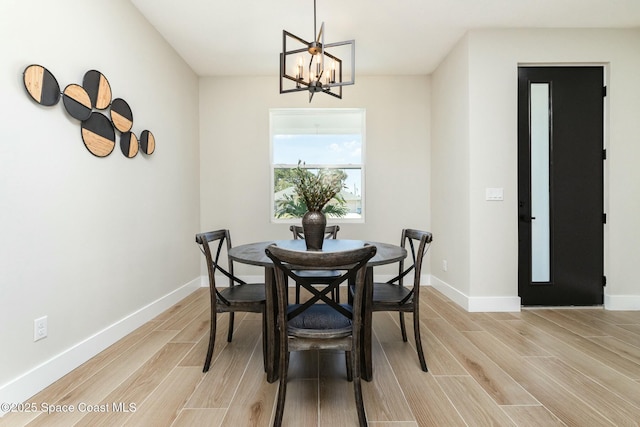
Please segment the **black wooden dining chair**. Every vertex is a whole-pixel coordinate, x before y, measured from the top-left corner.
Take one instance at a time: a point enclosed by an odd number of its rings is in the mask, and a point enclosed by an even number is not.
[[[426,372],[428,371],[421,342],[419,311],[419,299],[421,272],[423,259],[432,241],[432,233],[413,229],[403,229],[401,236],[401,247],[405,248],[409,247],[410,265],[405,269],[405,260],[399,261],[399,274],[389,281],[382,283],[374,281],[372,307],[372,311],[392,311],[399,312],[400,327],[403,341],[407,343],[407,336],[404,316],[404,312],[411,312],[413,316],[415,343],[421,369]],[[413,281],[410,287],[405,286],[404,278],[413,271]]]
[[[262,314],[263,357],[266,368],[265,333],[265,283],[249,284],[233,275],[233,260],[227,259],[227,270],[220,265],[220,256],[224,247],[227,253],[231,246],[230,230],[223,229],[209,232],[196,234],[195,239],[206,259],[208,273],[211,305],[211,314],[209,344],[204,366],[203,372],[207,372],[210,366],[215,343],[217,319],[217,313],[229,312],[229,325],[227,341],[231,343],[233,334],[235,312],[256,312]],[[229,279],[228,287],[218,287],[215,278],[216,270]],[[212,251],[212,247],[216,249],[214,254]]]
[[[325,271],[310,270],[306,271],[298,271],[299,275],[306,277],[313,277],[317,279],[317,284],[323,285],[331,281],[335,277],[340,276],[340,273],[336,271]],[[330,225],[325,227],[324,239],[337,239],[337,234],[340,229],[340,225]],[[294,239],[304,239],[304,231],[302,226],[292,225],[289,227]],[[296,281],[295,288],[295,303],[300,303],[300,286]],[[332,292],[332,299],[337,302],[341,300],[338,292]]]
[[[359,426],[367,426],[361,387],[361,337],[364,291],[367,261],[376,254],[376,246],[368,245],[353,250],[338,252],[292,251],[271,244],[265,251],[274,264],[278,313],[277,322],[280,350],[279,368],[280,378],[277,406],[273,425],[277,427],[281,426],[286,395],[287,375],[290,352],[321,349],[345,351],[347,366],[347,379],[353,382]],[[297,271],[309,268],[340,271],[340,275],[336,277],[322,290],[314,288],[315,281],[311,278],[299,276]],[[314,295],[303,304],[287,304],[288,278],[292,278]],[[338,290],[339,285],[346,282],[353,282],[353,305],[340,304],[327,296],[331,290]]]

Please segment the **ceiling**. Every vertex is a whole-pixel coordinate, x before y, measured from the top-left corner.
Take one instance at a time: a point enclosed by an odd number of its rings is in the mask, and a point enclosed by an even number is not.
[[[431,73],[467,30],[489,28],[640,28],[640,0],[317,0],[317,27],[325,21],[325,43],[356,39],[356,73],[364,75],[418,75]],[[314,39],[313,0],[130,0],[199,76],[244,75],[273,75],[278,73],[280,52],[282,48],[282,30],[286,30],[306,40]]]

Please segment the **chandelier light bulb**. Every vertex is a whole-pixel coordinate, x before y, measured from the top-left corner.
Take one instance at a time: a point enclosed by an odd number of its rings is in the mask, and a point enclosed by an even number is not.
[[[332,66],[330,72],[330,81],[331,83],[335,83],[336,66],[336,62],[334,59],[332,62]]]
[[[297,61],[296,78],[297,79],[303,79],[304,68],[303,67],[303,60],[302,56],[299,56]]]

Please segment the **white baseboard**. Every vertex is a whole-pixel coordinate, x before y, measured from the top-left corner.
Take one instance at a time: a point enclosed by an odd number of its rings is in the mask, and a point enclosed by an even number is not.
[[[604,303],[604,307],[606,310],[627,311],[636,311],[640,310],[640,295],[611,295],[607,294],[605,287]]]
[[[0,387],[0,402],[9,402],[18,403],[23,402],[45,388],[97,354],[158,315],[198,289],[201,282],[201,278],[196,278],[185,285],[151,303],[80,342]],[[7,411],[0,411],[0,417],[4,415]]]
[[[434,276],[431,276],[431,282],[433,287],[442,293],[464,309],[470,312],[517,312],[521,311],[521,301],[520,297],[470,297],[462,293],[447,283]],[[614,311],[640,311],[640,295],[607,295],[605,287],[604,304],[604,309]]]
[[[468,297],[456,289],[451,286],[447,283],[441,280],[435,276],[431,276],[431,286],[443,294],[452,301],[466,310],[468,310]]]
[[[446,296],[464,309],[469,312],[521,312],[521,301],[520,297],[514,296],[512,297],[508,296],[470,297],[464,294],[447,283],[434,276],[431,276],[431,285]]]

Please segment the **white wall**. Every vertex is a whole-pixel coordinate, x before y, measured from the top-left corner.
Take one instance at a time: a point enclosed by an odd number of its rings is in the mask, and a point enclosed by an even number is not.
[[[0,401],[19,402],[141,323],[154,311],[141,309],[168,294],[182,295],[200,274],[199,254],[192,238],[199,228],[198,78],[127,0],[3,0],[0,4],[0,50],[2,57],[0,84],[0,278]],[[69,83],[81,84],[85,71],[99,69],[109,80],[114,97],[123,97],[133,110],[133,131],[152,130],[158,147],[153,155],[126,159],[118,147],[106,158],[93,157],[82,143],[79,122],[68,115],[61,102],[53,107],[42,107],[31,100],[23,86],[22,73],[33,62],[49,68],[63,89]],[[49,337],[33,343],[33,319],[48,315]],[[102,333],[104,340],[91,336]]]
[[[469,81],[468,40],[464,36],[448,55],[432,76],[432,155],[431,170],[433,230],[438,239],[432,248],[432,273],[435,277],[434,286],[446,292],[449,284],[463,295],[470,295],[469,258],[470,225],[469,214],[470,161],[469,144]],[[454,293],[446,293],[459,303],[464,304]],[[446,271],[442,268],[446,261]]]
[[[344,87],[342,100],[318,93],[309,105],[307,93],[279,94],[277,76],[232,78],[228,77],[202,78],[200,88],[201,181],[201,213],[203,229],[230,228],[234,245],[261,240],[289,238],[288,224],[270,223],[269,210],[270,197],[269,108],[346,108],[361,107],[366,109],[366,224],[341,224],[340,237],[399,243],[401,229],[409,227],[429,230],[431,225],[430,210],[430,78],[425,76],[397,77],[357,77],[355,86]],[[259,270],[238,265],[238,274],[262,274]]]
[[[634,160],[640,153],[638,138],[640,131],[640,82],[637,77],[640,66],[640,30],[495,30],[491,31],[473,31],[468,34],[469,115],[469,160],[470,184],[468,213],[470,225],[469,236],[469,294],[464,282],[452,281],[447,284],[471,299],[517,297],[517,68],[519,64],[604,64],[608,70],[607,124],[607,139],[608,156],[605,188],[608,222],[605,228],[606,249],[605,272],[608,277],[605,306],[612,309],[629,308],[640,309],[640,287],[635,276],[635,269],[640,251],[635,243],[640,237],[637,215],[640,200],[640,176]],[[505,202],[488,202],[483,199],[485,187],[504,187]],[[447,159],[436,156],[437,148],[446,140],[433,137],[434,164],[444,161],[443,167],[456,167]],[[457,122],[434,122],[435,135],[446,132],[438,127],[458,126]],[[439,93],[439,79],[433,78],[433,93]],[[433,98],[434,112],[442,100]],[[468,207],[461,203],[453,208],[464,211]],[[443,75],[444,68],[435,72],[434,76]],[[434,208],[442,200],[434,198]],[[451,78],[445,78],[445,82],[451,83]]]

